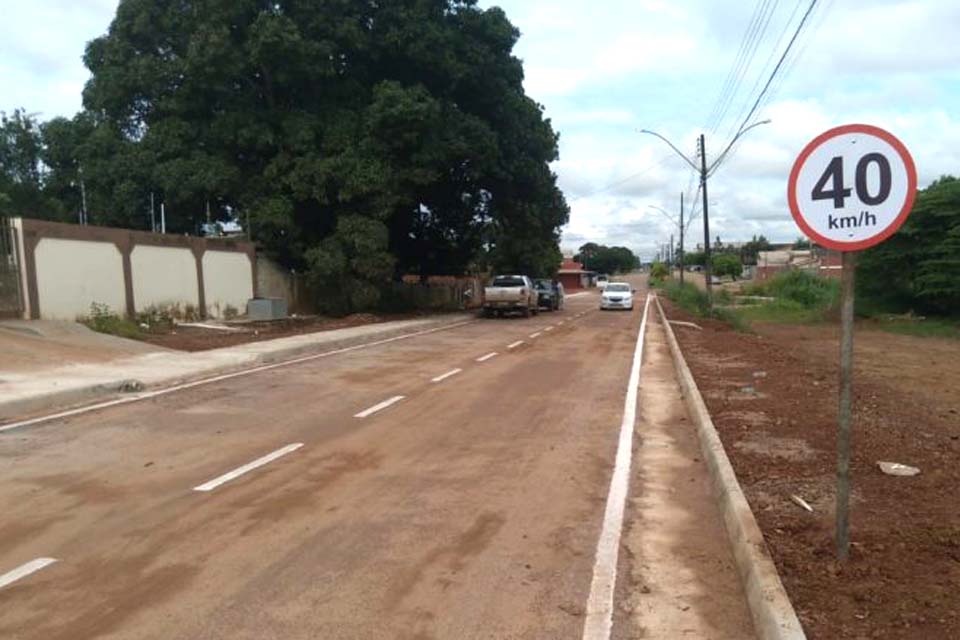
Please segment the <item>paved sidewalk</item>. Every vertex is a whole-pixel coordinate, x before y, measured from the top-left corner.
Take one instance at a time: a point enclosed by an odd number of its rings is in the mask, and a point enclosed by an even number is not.
[[[0,423],[35,413],[81,404],[126,392],[152,388],[159,388],[210,376],[314,353],[330,350],[467,321],[475,317],[468,314],[457,314],[433,318],[382,323],[295,336],[200,352],[153,351],[103,362],[63,365],[35,371],[0,371]]]

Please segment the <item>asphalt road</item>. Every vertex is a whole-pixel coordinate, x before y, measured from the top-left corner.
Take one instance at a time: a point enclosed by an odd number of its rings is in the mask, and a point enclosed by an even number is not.
[[[226,381],[0,435],[0,584],[0,638],[49,640],[128,639],[580,638],[642,312],[598,312],[596,295],[569,298],[566,310],[529,319],[482,320],[453,329]],[[682,637],[750,638],[748,616],[714,508],[704,496],[703,465],[681,467],[700,494],[676,503],[641,470],[631,475],[627,533],[621,558],[615,636],[634,637],[650,627],[671,638],[675,626],[650,626],[642,605],[642,585],[655,584],[644,567],[678,572],[679,614],[691,618]],[[697,526],[671,527],[647,512],[658,503],[691,515]],[[681,420],[676,399],[656,415],[639,417],[662,431]],[[660,443],[688,462],[696,455],[687,433],[684,446]],[[673,581],[664,578],[653,594],[673,607]],[[684,538],[715,542],[686,555]],[[670,384],[662,358],[648,377]],[[663,536],[645,543],[645,517]],[[643,549],[657,551],[658,564],[642,560]],[[641,378],[641,405],[653,382]],[[716,583],[723,597],[702,598]],[[641,435],[633,443],[645,464]]]

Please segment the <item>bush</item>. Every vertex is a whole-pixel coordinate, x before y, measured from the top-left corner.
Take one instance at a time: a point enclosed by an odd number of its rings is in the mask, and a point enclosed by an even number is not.
[[[750,329],[738,313],[723,308],[711,307],[706,293],[691,283],[685,283],[681,285],[678,281],[669,280],[664,287],[664,291],[668,298],[687,312],[695,316],[715,319],[726,322],[739,331],[745,331]]]
[[[739,257],[735,255],[723,253],[715,256],[712,261],[713,274],[719,277],[728,275],[735,279],[741,276],[743,268]]]
[[[681,285],[679,282],[671,280],[664,286],[664,291],[668,298],[673,302],[689,313],[703,317],[707,315],[709,311],[709,305],[706,293],[690,283],[685,283]]]
[[[797,303],[808,309],[819,309],[826,310],[834,307],[838,304],[840,290],[839,281],[832,279],[824,278],[799,270],[791,270],[777,274],[762,287],[766,295]]]
[[[94,331],[131,339],[138,339],[142,337],[142,333],[137,323],[113,313],[108,305],[94,302],[90,308],[90,316],[78,320]]]

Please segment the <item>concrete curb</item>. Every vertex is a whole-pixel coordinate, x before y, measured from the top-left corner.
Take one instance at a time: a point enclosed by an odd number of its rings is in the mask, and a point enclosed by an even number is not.
[[[679,344],[660,303],[656,300],[657,305],[673,358],[678,378],[689,412],[695,423],[703,454],[710,473],[715,495],[717,496],[739,574],[745,589],[756,633],[761,640],[805,640],[806,636],[781,581],[756,520],[744,495],[696,383],[680,349]]]
[[[385,323],[381,331],[373,329],[356,336],[335,337],[336,330],[275,339],[197,353],[209,354],[209,361],[194,368],[168,375],[145,377],[118,377],[114,379],[101,379],[94,383],[74,385],[60,389],[47,390],[24,397],[0,400],[0,425],[43,412],[76,408],[95,402],[109,400],[132,392],[161,389],[269,364],[276,364],[302,357],[346,348],[444,327],[471,320],[475,316],[467,314],[457,314],[420,321],[401,321],[400,327],[393,323]],[[217,355],[231,355],[225,362],[217,363]]]

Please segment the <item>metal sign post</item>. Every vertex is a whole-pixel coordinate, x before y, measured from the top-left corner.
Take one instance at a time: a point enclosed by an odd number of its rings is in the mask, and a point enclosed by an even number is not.
[[[916,166],[905,146],[889,132],[869,125],[854,124],[834,128],[818,136],[805,147],[795,162],[788,182],[788,200],[794,220],[807,236],[821,246],[842,252],[840,372],[839,379],[836,520],[835,539],[838,559],[845,560],[849,557],[849,510],[851,477],[853,350],[856,252],[878,244],[894,234],[911,212],[917,188]]]

